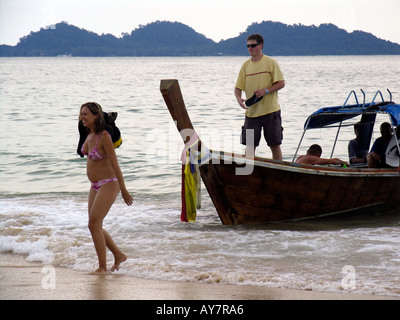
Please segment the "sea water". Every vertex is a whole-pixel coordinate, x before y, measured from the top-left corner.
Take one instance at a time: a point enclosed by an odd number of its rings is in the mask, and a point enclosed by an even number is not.
[[[104,110],[118,112],[117,124],[122,132],[123,144],[116,151],[127,186],[134,198],[134,205],[128,208],[119,196],[104,222],[104,226],[128,257],[118,273],[143,278],[183,281],[265,286],[331,292],[345,292],[400,296],[400,213],[323,220],[260,225],[223,226],[204,187],[202,191],[202,206],[194,223],[180,222],[181,165],[179,161],[183,144],[159,91],[160,79],[178,79],[190,117],[203,142],[211,149],[242,153],[243,149],[239,142],[240,129],[243,124],[243,111],[234,98],[233,91],[238,71],[247,57],[120,58],[91,58],[58,57],[54,58],[0,58],[0,251],[23,255],[27,260],[89,272],[97,268],[97,258],[87,225],[87,196],[90,186],[86,176],[86,159],[81,159],[76,152],[79,136],[77,128],[79,109],[84,102],[95,101],[101,104]],[[351,90],[356,90],[360,103],[363,99],[360,88],[366,93],[366,102],[370,102],[379,89],[388,101],[387,88],[391,89],[394,101],[400,101],[400,56],[319,56],[315,57],[276,57],[285,76],[286,87],[279,92],[284,129],[283,160],[292,161],[307,117],[320,107],[342,105]],[[323,148],[323,157],[330,157],[337,128],[325,130],[315,130],[306,136],[298,154],[304,154],[310,144],[319,143]],[[351,126],[342,130],[333,156],[347,160],[347,144],[354,134]],[[271,157],[270,150],[262,140],[256,155]],[[375,127],[373,140],[379,137],[379,126]],[[387,117],[379,116],[378,123],[387,121]],[[109,253],[108,259],[111,266],[113,256]]]

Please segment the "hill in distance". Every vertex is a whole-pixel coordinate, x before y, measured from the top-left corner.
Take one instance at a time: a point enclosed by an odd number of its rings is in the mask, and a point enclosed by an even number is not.
[[[237,37],[221,41],[217,43],[194,30],[190,27],[179,22],[157,21],[135,29],[130,33],[125,33],[119,38],[109,34],[100,35],[63,22],[48,28],[43,28],[26,36],[22,37],[16,46],[0,45],[0,56],[57,56],[61,55],[82,56],[204,56],[227,55],[231,56],[248,55],[247,49],[245,45],[247,36],[253,33],[261,33],[265,40],[264,53],[271,56],[286,55],[394,55],[400,54],[400,45],[392,42],[380,39],[369,33],[361,31],[348,32],[332,24],[321,24],[320,26],[288,25],[279,22],[265,21],[251,25]]]

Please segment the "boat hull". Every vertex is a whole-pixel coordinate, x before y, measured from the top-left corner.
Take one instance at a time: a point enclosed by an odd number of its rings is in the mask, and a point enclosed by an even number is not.
[[[328,167],[324,168],[269,160],[261,160],[255,161],[251,174],[247,175],[236,174],[238,169],[250,164],[250,160],[243,164],[243,158],[226,156],[222,153],[200,167],[202,179],[215,206],[222,223],[227,225],[234,224],[266,223],[271,222],[306,219],[335,214],[359,212],[370,210],[377,212],[400,210],[400,172],[396,170],[346,169]]]

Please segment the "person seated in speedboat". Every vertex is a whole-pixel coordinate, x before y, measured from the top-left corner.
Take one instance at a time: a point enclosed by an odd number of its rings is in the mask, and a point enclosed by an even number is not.
[[[385,168],[390,167],[386,163],[386,150],[390,141],[392,137],[392,133],[391,126],[388,122],[383,122],[380,127],[381,137],[377,138],[374,143],[367,157],[368,167],[371,168]]]
[[[322,158],[321,159],[322,152],[322,148],[317,144],[312,144],[307,151],[306,155],[303,155],[299,156],[295,163],[303,164],[316,165],[326,165],[331,164],[340,165],[344,165],[348,166],[349,164],[348,163],[337,158],[330,159]]]
[[[359,122],[354,125],[354,132],[356,136],[356,138],[349,141],[348,147],[349,161],[350,164],[359,164],[363,163],[366,164],[367,162],[368,149],[364,149],[361,142],[361,137],[360,139],[362,128],[362,124]]]

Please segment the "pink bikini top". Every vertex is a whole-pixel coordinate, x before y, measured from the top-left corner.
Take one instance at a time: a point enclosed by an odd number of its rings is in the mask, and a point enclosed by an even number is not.
[[[103,131],[99,136],[99,137],[94,148],[87,154],[86,153],[84,149],[85,145],[86,145],[87,139],[86,140],[83,145],[81,149],[82,153],[85,155],[87,155],[88,159],[95,160],[101,160],[105,158],[105,156],[101,155],[97,149],[98,143],[100,140],[100,138],[104,132],[105,132],[109,133],[107,131]]]

